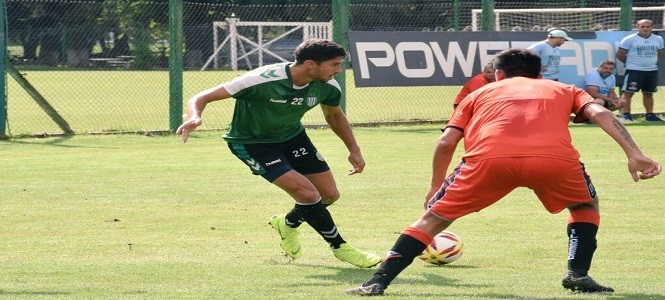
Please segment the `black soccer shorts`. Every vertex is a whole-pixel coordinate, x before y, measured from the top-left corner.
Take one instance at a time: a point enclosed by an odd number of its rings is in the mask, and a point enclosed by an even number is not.
[[[623,83],[621,90],[625,92],[629,92],[633,93],[641,91],[647,93],[654,93],[657,91],[658,81],[658,71],[648,71],[626,70]]]
[[[254,175],[259,175],[271,182],[288,172],[294,170],[304,175],[324,172],[330,170],[328,165],[311,141],[304,130],[302,133],[287,141],[279,143],[242,144],[232,143],[228,143],[228,147],[234,155],[248,166]]]

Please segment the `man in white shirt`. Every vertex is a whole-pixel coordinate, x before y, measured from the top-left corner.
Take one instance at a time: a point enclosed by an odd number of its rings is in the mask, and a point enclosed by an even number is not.
[[[619,61],[625,63],[626,71],[621,89],[623,93],[622,98],[625,103],[623,110],[622,122],[627,123],[633,122],[630,111],[632,95],[637,92],[642,91],[643,103],[646,111],[645,120],[650,121],[662,122],[663,120],[654,114],[653,109],[654,105],[653,94],[657,89],[658,70],[657,66],[658,56],[665,55],[665,43],[662,37],[652,33],[652,21],[647,19],[636,21],[638,32],[627,36],[621,41],[616,56]]]
[[[541,73],[543,79],[546,79],[558,81],[560,71],[559,68],[561,57],[559,47],[565,43],[565,41],[572,41],[573,39],[569,37],[565,31],[557,29],[553,29],[548,32],[548,35],[546,40],[538,42],[527,48],[536,51],[541,59],[541,64],[542,68]]]
[[[616,83],[616,79],[614,72],[616,65],[614,61],[607,60],[600,63],[599,68],[596,70],[589,72],[578,82],[577,86],[583,89],[594,98],[596,102],[611,110],[616,110],[622,107],[623,103],[621,99],[617,95],[614,90]]]

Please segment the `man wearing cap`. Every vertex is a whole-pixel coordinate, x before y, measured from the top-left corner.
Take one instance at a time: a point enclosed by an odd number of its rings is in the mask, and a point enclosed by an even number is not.
[[[538,42],[528,47],[530,49],[538,53],[538,54],[541,59],[542,70],[541,71],[542,78],[552,80],[558,81],[559,75],[559,66],[561,58],[560,52],[558,47],[562,45],[567,41],[572,41],[573,39],[569,37],[565,31],[557,29],[553,29],[548,32],[548,36],[546,40]]]

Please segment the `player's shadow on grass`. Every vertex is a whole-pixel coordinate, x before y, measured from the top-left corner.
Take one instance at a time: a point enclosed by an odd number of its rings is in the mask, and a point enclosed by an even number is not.
[[[417,286],[428,285],[441,286],[459,288],[469,288],[473,289],[480,288],[488,288],[494,286],[489,284],[472,284],[464,283],[462,280],[453,278],[445,277],[440,275],[432,274],[424,274],[420,276],[423,278],[396,278],[393,283],[397,284],[412,285],[419,285]],[[453,277],[455,276],[455,273],[451,271],[449,275]]]
[[[490,293],[478,293],[478,289],[493,289],[493,284],[470,284],[454,278],[455,274],[455,269],[478,268],[474,266],[464,265],[449,265],[445,266],[427,266],[427,268],[441,268],[442,272],[449,271],[449,276],[444,276],[433,274],[416,275],[420,278],[409,277],[405,278],[397,277],[393,282],[396,288],[386,291],[388,296],[433,299],[453,299],[466,297],[488,299],[523,299],[538,300],[561,299],[562,295],[569,295],[573,297],[588,299],[600,296],[604,299],[619,300],[647,299],[654,300],[665,300],[665,295],[657,294],[633,294],[629,293],[623,294],[587,294],[570,292],[562,289],[562,294],[550,297],[538,297],[508,294]],[[298,264],[298,266],[310,268],[317,268],[337,271],[333,274],[307,275],[306,279],[313,279],[313,283],[306,283],[300,282],[292,284],[293,288],[305,285],[317,286],[321,285],[321,281],[337,284],[341,283],[348,288],[360,285],[371,277],[377,268],[365,269],[312,264]],[[422,286],[422,293],[414,293],[410,291],[406,294],[402,294],[399,289],[400,285],[411,286]],[[427,286],[451,287],[450,294],[438,292],[428,292]],[[468,293],[461,292],[460,288],[469,290]]]
[[[11,139],[3,141],[6,143],[14,144],[37,145],[51,146],[68,147],[76,147],[78,146],[64,145],[60,144],[74,137],[74,135],[64,135],[53,138],[49,139],[49,140],[44,142],[43,139],[32,138],[26,139]]]
[[[113,148],[111,147],[94,147],[74,145],[61,144],[75,136],[73,135],[63,135],[49,140],[44,142],[42,139],[37,139],[33,138],[27,139],[12,139],[1,141],[2,143],[15,144],[31,145],[40,146],[49,146],[67,148]]]
[[[356,285],[368,280],[376,270],[376,268],[364,269],[350,267],[334,267],[322,265],[306,264],[300,264],[300,266],[305,266],[309,268],[323,268],[338,271],[334,274],[307,275],[306,278]],[[395,280],[402,283],[424,285],[422,284],[443,285],[458,287],[468,287],[475,288],[482,287],[485,285],[467,284],[460,283],[459,280],[449,278],[437,275],[429,274],[422,275],[423,279],[416,279],[408,278],[402,279],[399,277]],[[454,266],[432,266],[432,268],[441,268],[443,273],[447,268],[452,270],[447,270],[452,277],[455,274],[453,269],[472,268],[476,268],[475,266],[461,265]]]

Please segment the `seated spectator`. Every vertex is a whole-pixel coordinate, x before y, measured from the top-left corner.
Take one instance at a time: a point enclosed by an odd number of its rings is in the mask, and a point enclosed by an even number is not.
[[[583,89],[595,99],[595,101],[610,110],[615,110],[619,109],[623,106],[623,102],[617,95],[614,89],[616,85],[616,78],[614,74],[615,66],[616,68],[615,62],[607,60],[600,63],[599,68],[596,70],[589,72],[581,79],[577,85],[578,87]]]

